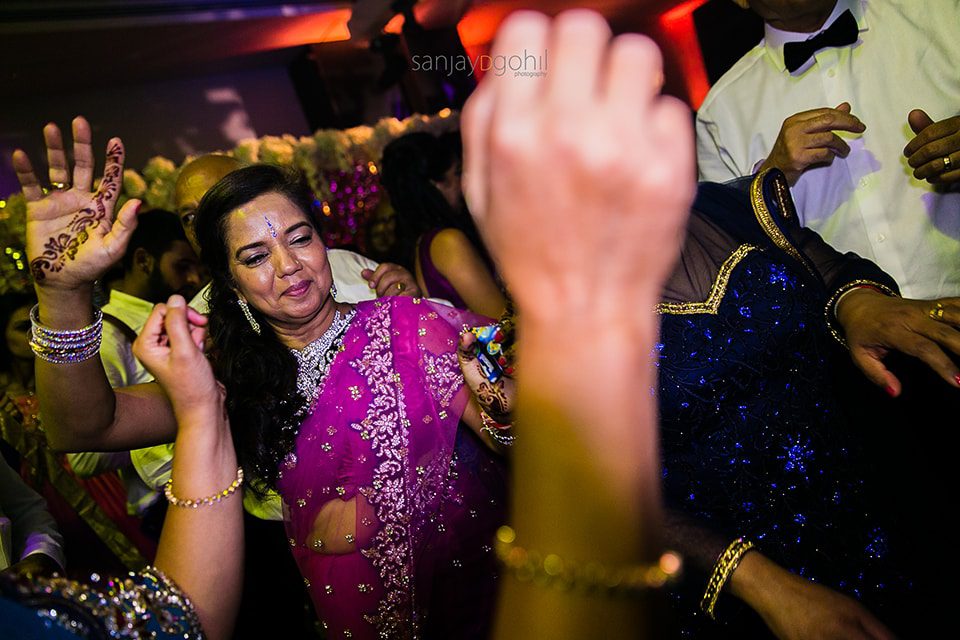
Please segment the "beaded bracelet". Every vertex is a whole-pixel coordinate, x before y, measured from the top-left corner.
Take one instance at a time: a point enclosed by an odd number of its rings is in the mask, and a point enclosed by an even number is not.
[[[756,547],[753,543],[741,537],[733,541],[720,555],[708,580],[706,589],[700,603],[700,609],[712,619],[715,619],[714,610],[720,593],[728,580],[739,564],[746,553]]]
[[[242,467],[238,467],[236,479],[225,489],[213,495],[197,499],[182,499],[175,496],[172,488],[173,482],[172,478],[167,481],[164,486],[164,494],[169,504],[178,507],[195,509],[203,505],[210,505],[220,502],[238,490],[243,484],[244,476]]]
[[[827,302],[824,309],[827,326],[831,334],[843,347],[848,348],[847,342],[838,325],[836,314],[837,307],[841,299],[847,294],[856,289],[865,288],[871,289],[888,296],[893,297],[900,297],[896,292],[887,286],[881,283],[869,280],[860,279],[846,283],[834,292]]]
[[[503,566],[518,580],[566,590],[595,594],[617,596],[636,596],[674,582],[679,578],[682,567],[682,559],[673,551],[664,552],[656,563],[616,567],[609,567],[597,562],[580,562],[565,560],[556,554],[541,555],[538,551],[525,549],[514,544],[516,535],[511,527],[504,525],[498,529],[495,540],[497,556]]]
[[[488,434],[493,441],[504,446],[512,446],[517,438],[508,432],[512,429],[512,424],[503,424],[496,421],[492,418],[481,408],[480,415],[482,423],[481,432]]]
[[[56,330],[43,326],[39,320],[39,305],[35,305],[30,311],[31,329],[31,339],[29,343],[35,355],[42,360],[54,364],[64,364],[82,362],[95,356],[99,352],[102,336],[102,328],[103,318],[102,313],[98,308],[94,312],[94,320],[90,325],[76,330]]]

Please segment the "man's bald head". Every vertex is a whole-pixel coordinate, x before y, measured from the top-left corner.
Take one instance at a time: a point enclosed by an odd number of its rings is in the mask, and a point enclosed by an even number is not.
[[[195,159],[183,167],[178,176],[175,187],[175,204],[177,214],[188,238],[195,251],[199,254],[199,248],[194,229],[195,215],[201,199],[211,187],[228,174],[242,167],[241,162],[229,156],[217,155],[205,155]]]

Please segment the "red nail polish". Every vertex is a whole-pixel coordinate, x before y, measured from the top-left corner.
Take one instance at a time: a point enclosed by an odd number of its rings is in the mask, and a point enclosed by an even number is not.
[[[957,383],[959,387],[960,385],[960,374],[958,374],[954,376],[954,379]]]
[[[896,393],[893,387],[888,385],[885,388],[886,393],[891,397],[896,397]],[[958,381],[958,384],[960,384],[960,381]]]

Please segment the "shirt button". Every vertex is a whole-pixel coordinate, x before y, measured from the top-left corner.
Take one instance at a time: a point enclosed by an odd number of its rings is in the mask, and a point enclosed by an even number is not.
[[[877,237],[877,241],[881,243],[885,241],[886,237],[884,234],[880,233]]]
[[[832,78],[835,77],[836,73],[836,72],[834,69],[830,69],[828,72],[828,77]]]
[[[861,187],[865,187],[867,186],[869,182],[867,178],[861,178],[860,182],[859,180],[859,184]]]

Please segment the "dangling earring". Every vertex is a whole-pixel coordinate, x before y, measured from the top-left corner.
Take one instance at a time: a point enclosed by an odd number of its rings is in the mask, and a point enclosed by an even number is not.
[[[338,291],[335,282],[332,282],[330,289],[330,294],[332,298],[336,299]]]
[[[253,317],[247,302],[243,298],[238,296],[237,301],[245,317],[253,330],[257,335],[261,335],[261,329],[259,324]]]

